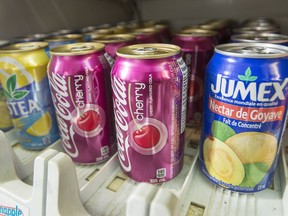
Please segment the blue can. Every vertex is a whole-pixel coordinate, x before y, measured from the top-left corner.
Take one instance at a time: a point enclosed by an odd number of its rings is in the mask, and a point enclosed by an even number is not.
[[[272,181],[278,160],[283,132],[285,127],[288,97],[288,47],[265,43],[232,43],[220,45],[215,48],[215,52],[207,67],[205,84],[204,109],[204,115],[202,131],[200,142],[200,152],[199,159],[201,169],[211,182],[215,184],[234,191],[243,192],[256,192],[267,188]]]
[[[50,50],[57,47],[64,45],[80,42],[82,42],[82,35],[80,34],[68,34],[66,35],[60,35],[52,37],[45,39],[46,42],[48,42]]]

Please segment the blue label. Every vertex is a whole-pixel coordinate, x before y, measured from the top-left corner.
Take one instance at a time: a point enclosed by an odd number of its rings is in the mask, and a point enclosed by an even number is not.
[[[233,58],[216,53],[213,57],[207,68],[206,84],[204,102],[203,127],[200,145],[200,162],[202,170],[207,177],[213,182],[223,187],[242,192],[253,192],[265,189],[271,181],[276,167],[280,148],[281,140],[286,120],[288,88],[288,79],[286,73],[288,66],[287,59],[247,59],[237,57]]]
[[[56,123],[56,119],[53,106],[49,89],[48,79],[46,78],[39,83],[33,82],[26,86],[21,88],[17,88],[17,79],[16,75],[12,75],[11,77],[7,79],[6,85],[7,89],[5,94],[8,99],[7,103],[10,111],[17,134],[18,141],[26,148],[35,149],[43,148],[59,139],[58,128]]]

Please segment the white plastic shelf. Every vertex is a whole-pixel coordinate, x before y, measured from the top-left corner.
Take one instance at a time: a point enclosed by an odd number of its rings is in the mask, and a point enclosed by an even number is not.
[[[198,166],[198,144],[200,133],[199,129],[186,128],[184,167],[178,176],[172,180],[162,184],[153,185],[145,183],[138,183],[132,180],[122,173],[116,153],[109,161],[99,164],[87,166],[74,164],[66,154],[62,153],[61,143],[57,142],[50,147],[58,150],[40,151],[28,151],[23,149],[18,145],[11,145],[14,152],[12,156],[17,172],[22,174],[19,179],[24,181],[28,187],[28,191],[32,192],[39,172],[35,173],[35,166],[34,161],[48,154],[48,158],[44,164],[44,174],[47,178],[43,183],[44,202],[41,208],[44,212],[42,216],[55,215],[71,216],[86,215],[102,215],[153,216],[164,215],[190,216],[199,215],[212,216],[217,215],[230,216],[246,216],[288,216],[288,172],[287,168],[288,154],[288,131],[284,134],[282,151],[272,185],[267,189],[258,193],[244,194],[230,191],[216,186],[208,181],[202,174]],[[30,216],[37,216],[30,210]],[[24,201],[21,197],[17,200]],[[0,183],[0,192],[2,187]]]

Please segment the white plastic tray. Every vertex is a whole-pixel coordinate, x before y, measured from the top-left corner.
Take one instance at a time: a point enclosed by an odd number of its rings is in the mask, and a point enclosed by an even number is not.
[[[144,183],[138,183],[130,179],[122,173],[118,161],[117,154],[105,163],[89,166],[75,165],[65,153],[56,153],[61,150],[61,143],[57,142],[49,148],[58,149],[40,152],[23,150],[18,144],[11,145],[13,150],[7,155],[11,154],[10,167],[14,167],[27,192],[23,194],[15,194],[7,192],[5,195],[9,205],[19,202],[19,207],[28,210],[30,216],[39,216],[39,212],[43,211],[42,215],[65,215],[73,216],[86,215],[125,215],[129,216],[140,215],[163,216],[167,215],[194,216],[223,215],[280,216],[288,216],[288,194],[287,190],[288,178],[287,168],[288,154],[286,144],[288,140],[288,133],[285,133],[283,140],[283,148],[272,186],[264,191],[253,194],[242,194],[223,189],[212,184],[202,174],[198,167],[197,159],[198,155],[197,147],[200,131],[196,129],[187,128],[186,135],[184,166],[180,174],[174,179],[160,185],[152,185]],[[42,179],[42,191],[37,194],[43,194],[43,199],[38,199],[37,205],[39,210],[35,215],[33,200],[31,195],[39,178]],[[3,182],[0,177],[0,192],[3,196]],[[7,203],[0,195],[0,207]],[[35,159],[43,162],[33,166]],[[32,202],[23,202],[28,196]],[[39,171],[42,165],[41,177]],[[2,150],[3,139],[0,144]]]

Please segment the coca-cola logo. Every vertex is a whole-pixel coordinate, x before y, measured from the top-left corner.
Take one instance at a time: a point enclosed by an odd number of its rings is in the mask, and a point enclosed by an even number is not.
[[[54,73],[53,72],[49,78],[49,82],[52,93],[52,98],[56,112],[59,129],[63,146],[67,154],[74,158],[78,157],[79,153],[76,145],[74,139],[74,135],[75,133],[73,129],[73,125],[71,123],[70,128],[67,122],[71,122],[72,117],[70,111],[69,112],[70,104],[68,100],[67,101],[68,95],[69,97],[68,92],[67,83],[65,79],[59,75]]]
[[[130,146],[128,136],[127,137],[128,125],[127,120],[128,114],[125,108],[127,104],[127,94],[126,92],[127,90],[125,86],[125,82],[120,80],[116,77],[113,77],[112,84],[113,91],[114,97],[114,111],[115,115],[116,131],[118,150],[118,155],[120,163],[122,167],[126,172],[130,172],[131,170],[131,164],[128,152],[128,150]]]

